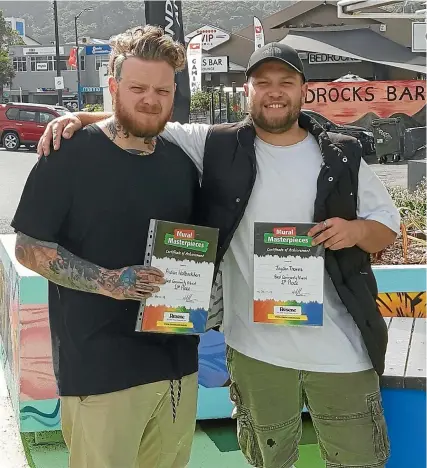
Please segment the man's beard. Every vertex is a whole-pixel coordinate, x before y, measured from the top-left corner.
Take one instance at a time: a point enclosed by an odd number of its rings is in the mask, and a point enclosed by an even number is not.
[[[119,93],[116,93],[114,111],[115,117],[122,128],[124,133],[139,138],[152,138],[158,136],[164,129],[166,124],[171,118],[173,110],[173,105],[171,108],[169,113],[163,118],[159,120],[161,109],[157,106],[146,110],[153,112],[151,120],[150,118],[150,114],[145,114],[146,123],[138,122],[138,111],[133,115],[129,113],[121,103]]]
[[[301,103],[297,103],[292,105],[288,103],[285,103],[287,112],[285,115],[279,117],[269,118],[264,115],[263,111],[264,105],[260,105],[257,109],[251,101],[249,104],[249,113],[255,125],[267,132],[274,134],[284,133],[294,126],[295,123],[298,119],[301,112]]]

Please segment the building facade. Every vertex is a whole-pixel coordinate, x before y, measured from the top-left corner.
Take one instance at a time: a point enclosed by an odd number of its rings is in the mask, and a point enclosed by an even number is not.
[[[266,43],[274,41],[284,41],[289,35],[289,43],[299,51],[309,81],[330,82],[350,73],[368,80],[408,80],[425,78],[425,53],[413,53],[411,49],[412,37],[412,20],[400,18],[371,19],[367,18],[337,18],[337,2],[325,0],[305,1],[297,2],[270,16],[262,19]],[[251,54],[254,50],[254,31],[252,24],[234,33],[228,33],[228,39],[209,48],[209,54],[213,56],[228,56],[230,62],[245,67]],[[217,75],[215,85],[219,78],[222,84],[229,86],[233,80],[241,87],[245,79],[244,73]],[[209,84],[205,79],[202,83],[207,87]]]
[[[15,72],[15,76],[10,86],[8,101],[25,102],[47,104],[57,104],[57,92],[55,88],[56,66],[55,46],[12,46],[9,51]],[[102,91],[99,80],[99,70],[102,64],[108,62],[109,46],[105,44],[88,44],[80,46],[80,61],[82,98],[84,104],[102,103]],[[77,103],[77,71],[68,64],[70,53],[75,46],[69,44],[60,47],[60,64],[61,74],[64,79],[64,88],[63,93],[64,103]]]

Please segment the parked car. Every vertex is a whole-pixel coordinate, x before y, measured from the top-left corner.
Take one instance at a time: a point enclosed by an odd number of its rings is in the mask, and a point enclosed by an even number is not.
[[[363,127],[356,126],[352,125],[347,125],[337,124],[332,121],[328,119],[324,116],[314,111],[310,110],[303,109],[303,112],[309,115],[313,118],[329,132],[340,133],[346,135],[352,136],[356,138],[361,142],[364,156],[369,155],[375,152],[375,142],[373,132],[370,131]]]
[[[10,103],[6,104],[0,104],[0,141],[2,146],[9,151],[16,151],[23,145],[30,149],[37,144],[47,125],[50,121],[57,117],[67,113],[66,109],[60,106],[54,106],[38,104],[20,103]]]

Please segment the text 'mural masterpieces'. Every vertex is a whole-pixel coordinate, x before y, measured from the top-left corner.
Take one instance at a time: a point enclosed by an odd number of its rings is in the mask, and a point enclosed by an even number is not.
[[[138,315],[136,331],[168,333],[199,334],[205,332],[210,302],[218,240],[218,229],[157,220],[151,220],[148,234],[145,264],[160,269],[164,274],[166,284],[160,286],[160,291],[142,303]]]
[[[291,223],[293,224],[255,223],[254,228],[254,291],[253,316],[254,322],[260,323],[293,326],[323,326],[324,253],[324,246],[312,246],[312,239],[307,234],[314,224]]]

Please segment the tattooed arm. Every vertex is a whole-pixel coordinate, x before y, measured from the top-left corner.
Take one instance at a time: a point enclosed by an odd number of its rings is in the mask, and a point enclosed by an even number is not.
[[[55,243],[40,241],[18,231],[16,243],[15,252],[18,261],[26,267],[36,272],[50,281],[57,284],[68,288],[107,296],[119,300],[125,300],[130,299],[140,301],[147,298],[159,290],[158,286],[164,284],[163,273],[154,268],[141,266],[131,266],[113,270],[104,268],[82,259],[71,253],[64,248]]]

